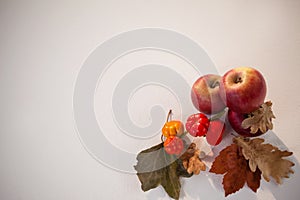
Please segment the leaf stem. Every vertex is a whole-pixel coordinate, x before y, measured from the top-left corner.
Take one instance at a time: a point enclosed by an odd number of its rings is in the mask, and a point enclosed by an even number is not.
[[[166,123],[170,120],[171,120],[172,109],[170,109],[167,116]]]
[[[212,121],[219,119],[224,115],[227,109],[225,108],[224,110],[218,113],[211,117],[210,118],[209,120]]]
[[[161,140],[163,144],[164,142],[163,137],[164,137],[162,133],[161,136]]]

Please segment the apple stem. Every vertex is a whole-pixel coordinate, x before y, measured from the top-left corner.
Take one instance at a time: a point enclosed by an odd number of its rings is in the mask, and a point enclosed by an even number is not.
[[[220,85],[219,81],[218,80],[216,81],[211,84],[211,88],[214,88]]]
[[[240,77],[238,77],[235,81],[235,83],[241,83],[242,82],[242,78]]]

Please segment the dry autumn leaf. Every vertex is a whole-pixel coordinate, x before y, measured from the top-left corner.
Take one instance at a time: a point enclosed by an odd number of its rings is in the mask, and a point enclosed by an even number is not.
[[[260,185],[261,173],[259,169],[254,172],[251,171],[249,167],[248,162],[241,153],[240,149],[237,144],[232,144],[221,151],[219,155],[216,158],[210,170],[210,172],[218,174],[225,174],[223,178],[223,187],[225,191],[225,197],[237,191],[243,187],[247,182],[248,187],[252,189],[255,193]]]
[[[270,101],[268,101],[263,104],[258,109],[251,113],[249,117],[243,120],[242,125],[242,126],[244,129],[248,129],[250,126],[250,133],[255,133],[259,130],[263,133],[267,132],[268,130],[272,130],[273,128],[273,126],[272,119],[275,118],[275,117],[272,111],[272,102]]]
[[[199,157],[200,153],[200,150],[197,148],[195,143],[192,143],[188,148],[186,151],[180,158],[182,161],[184,167],[187,171],[189,174],[193,174],[197,175],[201,172],[199,171],[204,171],[206,170],[206,166],[201,160]]]
[[[261,171],[264,178],[269,183],[271,175],[275,179],[276,183],[281,184],[282,182],[282,178],[288,178],[289,173],[293,173],[292,166],[294,166],[294,163],[281,157],[286,157],[292,155],[292,152],[285,151],[281,151],[276,147],[269,144],[263,144],[264,139],[260,138],[256,138],[251,140],[239,137],[233,139],[236,144],[242,148],[242,152],[244,156],[249,162],[249,166],[252,172],[256,170],[257,168]]]

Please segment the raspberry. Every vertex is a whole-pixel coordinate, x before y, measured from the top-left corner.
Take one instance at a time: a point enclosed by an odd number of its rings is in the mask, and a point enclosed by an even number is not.
[[[182,139],[176,136],[171,136],[169,137],[165,140],[164,145],[165,150],[168,154],[172,154],[179,155],[181,154],[184,148],[184,144]]]
[[[195,137],[199,136],[204,136],[207,132],[209,125],[209,120],[205,114],[201,113],[196,113],[198,114],[194,114],[188,117],[186,124],[186,129],[191,135]]]

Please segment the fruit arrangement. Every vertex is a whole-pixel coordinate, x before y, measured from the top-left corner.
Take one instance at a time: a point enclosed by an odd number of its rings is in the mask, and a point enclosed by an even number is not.
[[[267,89],[266,82],[263,76],[258,70],[248,67],[239,67],[230,70],[222,76],[210,74],[204,75],[194,82],[191,91],[191,98],[197,112],[190,115],[184,123],[178,120],[171,120],[171,111],[168,113],[166,122],[162,128],[161,143],[155,146],[140,152],[137,156],[137,164],[135,167],[139,179],[142,185],[142,190],[146,191],[162,185],[165,190],[171,198],[179,199],[181,186],[180,181],[180,177],[190,177],[198,174],[202,171],[206,171],[205,156],[200,158],[202,146],[195,142],[197,138],[203,138],[212,147],[219,145],[228,134],[234,135],[232,143],[219,152],[211,166],[209,172],[217,174],[224,175],[222,184],[225,192],[225,196],[232,194],[241,189],[246,183],[251,190],[255,192],[260,187],[261,175],[268,183],[271,176],[277,184],[281,184],[283,178],[288,178],[290,173],[294,173],[291,168],[295,163],[283,158],[292,155],[292,152],[282,151],[270,144],[264,143],[264,139],[257,137],[266,133],[274,127],[272,121],[275,117],[272,110],[272,101],[265,101]]]
[[[169,154],[172,155],[172,154],[179,155],[181,154],[184,148],[184,144],[182,139],[179,137],[183,134],[184,130],[184,126],[182,122],[177,120],[175,120],[169,121],[170,117],[172,111],[170,110],[167,117],[167,120],[162,129],[162,140],[165,151]],[[166,139],[163,143],[163,135]]]

